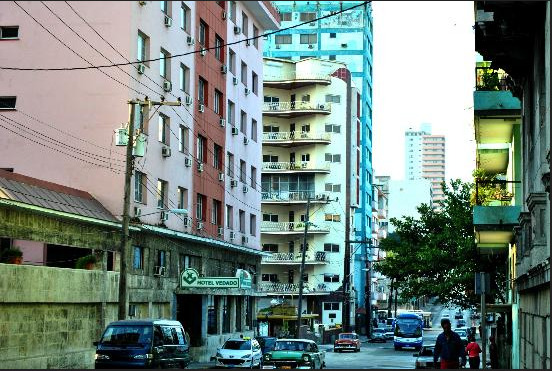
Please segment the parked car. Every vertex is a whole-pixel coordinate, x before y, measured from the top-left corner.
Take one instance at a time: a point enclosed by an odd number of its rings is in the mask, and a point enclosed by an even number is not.
[[[444,318],[449,319],[450,319],[450,315],[447,313],[443,313],[445,314],[442,314],[441,318],[444,319]]]
[[[277,339],[274,350],[267,353],[263,356],[262,369],[294,369],[298,368],[305,369],[325,368],[325,352],[319,350],[315,342],[307,339]]]
[[[459,319],[457,322],[456,326],[457,328],[461,328],[466,326],[466,321],[463,319]]]
[[[388,340],[393,340],[394,338],[394,332],[391,328],[391,330],[387,330],[384,335],[385,339]]]
[[[352,350],[355,352],[360,352],[360,341],[359,336],[355,333],[341,333],[334,343],[334,352],[341,352],[344,350]]]
[[[460,338],[464,344],[465,347],[468,343],[468,333],[467,328],[455,328],[454,331],[455,332],[460,336]]]
[[[268,352],[273,350],[277,339],[276,337],[263,336],[259,336],[255,338],[258,342],[261,347],[261,350],[263,355],[267,353]]]
[[[385,333],[386,333],[385,329],[381,328],[374,328],[372,332],[370,342],[386,342]]]
[[[434,369],[433,363],[433,355],[435,343],[431,345],[425,345],[416,353],[412,356],[416,357],[415,366],[416,369]]]
[[[461,312],[456,312],[455,315],[455,319],[463,319],[463,313]]]
[[[187,336],[181,323],[177,321],[158,319],[149,320],[124,320],[111,322],[104,331],[100,340],[92,343],[97,347],[95,357],[95,369],[140,368],[185,368],[190,364],[189,347]]]
[[[261,347],[257,340],[247,337],[242,338],[233,338],[226,340],[222,347],[218,349],[215,359],[215,367],[220,368],[253,368],[255,367],[260,368],[262,363],[262,354]]]

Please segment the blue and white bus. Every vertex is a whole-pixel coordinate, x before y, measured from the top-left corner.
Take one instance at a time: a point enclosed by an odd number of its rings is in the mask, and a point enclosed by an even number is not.
[[[394,347],[396,351],[404,347],[412,347],[418,350],[422,348],[423,344],[423,320],[421,316],[415,313],[401,313],[396,318],[394,322]]]

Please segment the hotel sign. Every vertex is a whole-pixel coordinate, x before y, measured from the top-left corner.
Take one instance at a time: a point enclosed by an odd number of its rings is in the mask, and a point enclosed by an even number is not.
[[[246,271],[238,270],[235,277],[200,277],[198,272],[192,268],[187,268],[181,273],[180,282],[181,288],[251,288],[251,275]]]

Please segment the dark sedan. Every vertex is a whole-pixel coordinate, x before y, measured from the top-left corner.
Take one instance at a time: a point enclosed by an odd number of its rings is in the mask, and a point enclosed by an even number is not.
[[[433,355],[435,343],[431,345],[425,345],[416,353],[412,356],[416,357],[415,368],[418,369],[434,369],[433,362]]]

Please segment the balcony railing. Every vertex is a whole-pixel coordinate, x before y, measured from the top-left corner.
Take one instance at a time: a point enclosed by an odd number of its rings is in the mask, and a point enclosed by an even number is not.
[[[313,161],[299,161],[295,162],[262,162],[262,171],[270,172],[289,171],[315,171],[330,172],[330,162],[317,163]]]
[[[285,74],[277,75],[265,75],[263,78],[263,83],[278,82],[297,80],[321,80],[327,82],[331,82],[331,76],[327,74],[307,73],[298,73],[300,74],[294,72]]]
[[[378,209],[378,214],[377,214],[379,219],[386,219],[387,217],[387,211],[383,209]]]
[[[302,255],[299,251],[299,253],[274,253],[270,256],[266,257],[263,257],[262,262],[265,263],[278,263],[287,264],[296,263],[300,264],[302,259]],[[305,254],[305,263],[328,263],[326,251],[307,251]]]
[[[282,142],[284,144],[287,142],[314,141],[331,142],[331,133],[321,132],[264,132],[262,137],[263,143],[272,144],[277,144]]]
[[[299,284],[291,283],[277,283],[261,282],[257,288],[259,292],[265,292],[287,294],[299,294]],[[332,290],[324,283],[312,284],[305,282],[303,288],[303,293],[328,293]]]
[[[325,102],[317,102],[319,103],[312,102],[294,101],[292,102],[265,102],[263,105],[263,112],[267,113],[274,112],[303,111],[323,111],[328,113],[331,112],[331,103]]]
[[[261,224],[261,233],[290,233],[288,232],[297,233],[303,233],[305,226],[305,222],[272,222],[262,221]],[[330,225],[326,222],[309,222],[308,232],[330,233]]]
[[[294,192],[284,191],[279,192],[277,191],[273,191],[271,192],[262,192],[262,201],[265,202],[307,202],[307,199],[310,198],[312,202],[327,202],[330,196],[329,192],[325,192],[315,195],[315,191],[298,191]]]
[[[510,90],[508,83],[511,79],[508,74],[504,72],[500,72],[489,67],[476,67],[476,91],[498,91],[500,90],[505,91]]]

